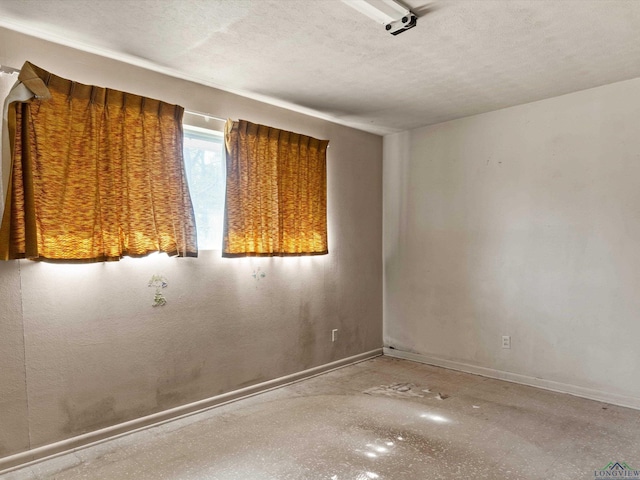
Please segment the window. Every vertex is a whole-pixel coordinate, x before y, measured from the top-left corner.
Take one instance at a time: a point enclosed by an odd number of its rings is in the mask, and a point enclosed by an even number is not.
[[[255,124],[244,120],[234,121],[228,120],[225,127],[225,140],[228,158],[223,257],[313,255],[323,255],[328,253],[327,242],[326,180],[326,152],[329,142],[263,125]]]
[[[222,133],[207,129],[184,125],[184,162],[196,221],[198,250],[220,250],[222,245],[222,237],[225,195],[225,159]]]
[[[155,251],[185,257],[197,256],[195,221],[183,164],[183,107],[116,90],[83,84],[57,76],[25,61],[12,95],[19,98],[10,104],[8,115],[9,139],[12,155],[11,167],[6,174],[10,180],[0,233],[0,260],[26,258],[45,261],[88,262],[116,261],[125,256],[144,256]]]

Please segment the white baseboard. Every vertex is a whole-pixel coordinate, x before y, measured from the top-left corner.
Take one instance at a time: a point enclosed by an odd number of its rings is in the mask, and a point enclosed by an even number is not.
[[[385,347],[383,349],[384,355],[388,356],[446,368],[482,376],[545,389],[556,392],[565,393],[601,402],[640,410],[640,398],[636,397],[607,392],[530,376],[483,367],[444,359],[427,355],[413,353]]]
[[[48,458],[61,455],[137,431],[208,410],[215,407],[261,393],[325,373],[348,365],[358,363],[382,355],[384,351],[380,348],[299,372],[281,377],[237,390],[184,405],[102,429],[8,456],[0,459],[0,475],[14,469],[21,468]]]

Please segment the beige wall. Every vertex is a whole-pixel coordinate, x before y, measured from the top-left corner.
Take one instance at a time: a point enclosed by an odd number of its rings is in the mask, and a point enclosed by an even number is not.
[[[637,346],[640,335],[640,79],[636,79],[385,137],[384,148],[384,343],[397,349],[454,363],[520,375],[524,379],[546,381],[611,396],[623,403],[640,407],[640,350]],[[501,349],[501,335],[512,336],[512,349]]]
[[[0,262],[0,292],[2,296],[0,352],[0,457],[114,424],[327,363],[381,347],[382,309],[382,138],[212,89],[0,29],[0,63],[20,67],[26,59],[63,77],[146,95],[220,117],[242,118],[331,140],[328,157],[329,255],[309,258],[221,259],[218,252],[202,252],[198,259],[171,259],[164,256],[93,265],[59,265],[19,261]],[[152,308],[154,290],[146,286],[151,275],[162,272],[168,280],[167,306]],[[258,267],[267,275],[257,283],[251,275]],[[339,340],[331,343],[332,328],[339,328]]]

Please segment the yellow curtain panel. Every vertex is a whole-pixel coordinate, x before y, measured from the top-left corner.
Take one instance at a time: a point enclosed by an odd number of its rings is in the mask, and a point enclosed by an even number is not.
[[[326,180],[326,153],[328,141],[322,140],[241,120],[236,122],[229,120],[225,128],[225,141],[227,152],[227,179],[223,253],[223,257],[259,256],[319,255],[328,253],[327,235]]]
[[[36,95],[34,99],[12,103],[9,110],[9,128],[11,159],[5,208],[0,229],[0,259],[30,258],[35,260],[88,262],[117,260],[124,256],[143,256],[153,252],[165,252],[170,255],[197,256],[195,221],[183,164],[182,107],[114,90],[82,84],[61,78],[27,62],[21,71],[19,79]]]

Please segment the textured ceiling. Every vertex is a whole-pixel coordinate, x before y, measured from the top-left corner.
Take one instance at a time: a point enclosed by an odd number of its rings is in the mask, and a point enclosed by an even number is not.
[[[640,0],[405,0],[405,4],[419,14],[418,27],[393,37],[383,27],[339,0],[101,0],[0,0],[0,25],[47,39],[149,67],[160,71],[305,112],[379,134],[403,130],[515,105],[640,76]]]

